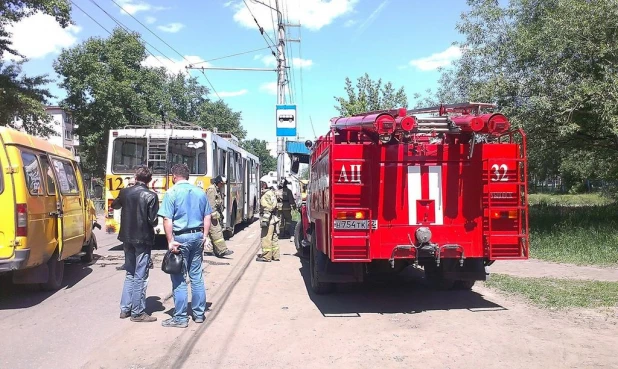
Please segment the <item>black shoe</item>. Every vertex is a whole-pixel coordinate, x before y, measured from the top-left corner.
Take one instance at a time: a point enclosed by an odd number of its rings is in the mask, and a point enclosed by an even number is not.
[[[228,256],[234,253],[234,251],[227,249],[229,250],[227,250],[221,254],[217,255],[215,255],[219,258],[223,258],[224,256]]]
[[[125,319],[131,317],[131,313],[130,311],[128,312],[121,312],[120,315],[120,319]]]
[[[269,259],[267,259],[261,256],[258,256],[256,259],[256,261],[265,262],[271,262],[271,260]]]
[[[126,270],[125,265],[125,264],[122,265],[118,267],[116,267],[116,270]]]

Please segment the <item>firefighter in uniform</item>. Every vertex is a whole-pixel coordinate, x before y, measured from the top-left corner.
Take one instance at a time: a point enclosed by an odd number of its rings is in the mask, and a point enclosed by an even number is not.
[[[221,223],[223,219],[223,212],[224,208],[221,190],[226,183],[226,178],[220,175],[213,179],[211,185],[207,188],[206,193],[210,205],[213,210],[211,218],[211,226],[209,232],[209,237],[211,245],[205,245],[205,253],[210,253],[214,250],[214,255],[220,258],[231,254],[234,252],[227,248],[223,234]]]
[[[262,194],[260,200],[261,209],[260,214],[261,236],[261,241],[262,253],[258,256],[256,260],[266,262],[275,261],[279,261],[280,257],[278,241],[278,233],[279,219],[277,215],[278,211],[278,202],[274,188],[267,188],[266,183],[262,182]]]
[[[285,179],[283,179],[280,187],[281,209],[281,222],[280,227],[283,237],[289,237],[294,233],[289,229],[292,225],[292,208],[296,208],[296,204],[292,192],[288,186],[289,182]]]

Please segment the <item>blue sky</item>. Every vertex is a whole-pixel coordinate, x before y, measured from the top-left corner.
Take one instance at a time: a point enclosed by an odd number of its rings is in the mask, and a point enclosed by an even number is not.
[[[455,29],[461,13],[468,9],[464,0],[278,0],[290,21],[302,27],[288,27],[287,38],[301,39],[301,43],[290,42],[287,58],[293,61],[291,70],[293,101],[298,107],[298,132],[302,139],[314,138],[311,120],[317,136],[327,133],[330,118],[336,115],[334,96],[345,96],[344,83],[346,76],[353,80],[367,72],[373,78],[392,82],[396,88],[404,86],[410,101],[415,92],[423,93],[428,88],[435,89],[439,75],[435,67],[446,65],[460,54],[451,44],[463,38]],[[170,0],[114,0],[192,63],[267,47],[243,1],[237,0],[174,1]],[[206,74],[219,95],[232,109],[242,111],[243,125],[248,132],[248,137],[275,141],[276,72],[260,72],[207,70]],[[62,30],[51,17],[36,15],[19,23],[12,29],[14,45],[29,58],[24,70],[29,74],[47,73],[56,78],[52,65],[62,47],[70,47],[92,36],[107,36],[107,32],[74,5],[72,15],[76,25]],[[163,64],[171,70],[182,70],[189,63],[164,44],[110,0],[93,0],[127,27],[142,34],[143,38],[159,50],[149,49],[158,59],[150,57],[146,63],[157,66]],[[275,59],[268,58],[269,49],[200,64],[221,67],[273,68]],[[116,25],[112,19],[89,0],[73,1],[110,31]],[[271,10],[251,0],[244,1],[273,40]],[[196,70],[190,73],[210,88],[205,78]],[[52,90],[59,98],[64,97],[64,92],[53,83]],[[274,6],[276,0],[261,0],[267,4]]]

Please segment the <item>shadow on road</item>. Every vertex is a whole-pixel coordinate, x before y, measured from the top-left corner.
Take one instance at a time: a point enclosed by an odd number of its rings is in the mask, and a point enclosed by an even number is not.
[[[157,235],[155,239],[155,244],[152,250],[167,250],[168,246],[167,241],[164,235]],[[245,223],[238,224],[235,228],[234,236],[228,239],[226,236],[226,240],[233,241],[235,236],[242,232],[252,224],[256,219]],[[110,248],[109,247],[109,251],[123,251],[123,245],[119,240],[117,245]]]
[[[380,282],[374,281],[356,284],[348,284],[338,285],[336,290],[328,295],[317,295],[311,290],[309,264],[309,260],[299,259],[303,265],[299,270],[303,279],[310,298],[325,317],[359,317],[363,314],[415,314],[429,311],[444,310],[468,310],[474,312],[508,310],[502,306],[487,300],[479,293],[472,291],[439,291],[428,286],[423,277],[423,272],[410,267],[399,274]]]
[[[21,309],[36,306],[58,292],[59,291],[42,291],[38,284],[12,284],[10,275],[8,274],[0,279],[0,310]],[[82,280],[92,272],[91,266],[81,263],[78,258],[76,261],[68,260],[65,263],[64,277],[61,289],[70,289]]]

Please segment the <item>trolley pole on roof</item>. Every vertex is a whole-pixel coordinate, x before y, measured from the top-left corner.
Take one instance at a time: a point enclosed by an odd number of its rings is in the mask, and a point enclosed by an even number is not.
[[[278,0],[275,0],[275,8],[259,0],[251,0],[252,3],[257,3],[265,6],[277,12],[277,65],[277,69],[245,68],[200,67],[189,65],[185,69],[214,70],[232,70],[255,71],[277,71],[277,100],[275,113],[277,144],[277,180],[279,181],[285,176],[285,161],[286,149],[285,145],[286,137],[297,137],[296,116],[296,105],[290,105],[286,104],[285,93],[285,87],[288,82],[286,76],[287,65],[285,51],[286,34],[285,30],[285,26],[300,27],[300,24],[284,24],[284,18],[282,13],[279,9],[279,5]],[[287,41],[300,42],[300,38]],[[263,31],[258,24],[261,33]]]

